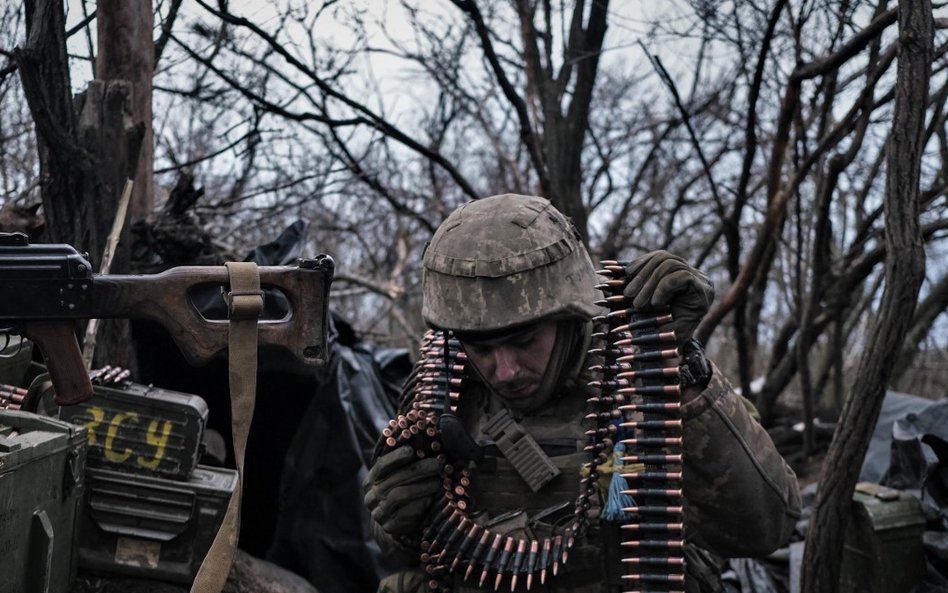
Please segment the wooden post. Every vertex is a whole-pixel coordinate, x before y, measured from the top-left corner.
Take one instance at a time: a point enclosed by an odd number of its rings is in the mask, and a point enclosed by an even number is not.
[[[154,69],[153,19],[152,2],[148,0],[97,0],[97,27],[98,49],[96,60],[96,78],[105,81],[123,80],[131,83],[131,117],[134,122],[143,122],[145,127],[137,164],[133,192],[129,208],[130,220],[140,220],[151,214],[154,204],[152,105],[152,80]]]

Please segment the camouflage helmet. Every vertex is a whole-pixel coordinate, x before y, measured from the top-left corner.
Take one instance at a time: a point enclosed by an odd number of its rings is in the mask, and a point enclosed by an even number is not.
[[[594,302],[602,296],[595,288],[597,281],[595,270],[572,222],[543,197],[503,194],[469,202],[454,211],[438,228],[424,254],[423,317],[432,327],[468,332],[494,331],[546,318],[568,318],[587,319],[601,312]]]

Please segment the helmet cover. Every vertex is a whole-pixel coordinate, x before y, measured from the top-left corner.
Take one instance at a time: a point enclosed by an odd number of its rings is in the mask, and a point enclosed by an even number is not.
[[[463,332],[490,332],[550,318],[573,318],[587,320],[602,311],[594,302],[602,296],[595,288],[597,277],[589,256],[572,222],[543,197],[503,194],[469,202],[456,209],[438,228],[424,254],[423,317],[433,327]]]

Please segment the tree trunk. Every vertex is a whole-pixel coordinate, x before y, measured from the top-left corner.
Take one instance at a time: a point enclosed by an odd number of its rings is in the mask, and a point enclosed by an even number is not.
[[[108,0],[98,0],[97,5],[97,25],[98,53],[96,57],[96,77],[104,81],[122,80],[131,83],[131,115],[133,122],[144,122],[144,136],[138,157],[132,197],[129,206],[129,219],[133,221],[146,218],[152,212],[154,205],[153,134],[152,125],[152,84],[155,48],[152,38],[153,22],[152,2],[148,1]]]
[[[129,82],[116,80],[111,81],[93,80],[80,101],[79,133],[83,146],[92,155],[97,166],[85,179],[83,190],[85,197],[86,226],[97,227],[96,247],[92,255],[95,267],[99,266],[123,188],[127,179],[134,177],[145,126],[140,122],[134,124],[131,108],[132,87]],[[129,322],[123,319],[101,320],[98,329],[97,346],[93,363],[94,368],[106,365],[121,366],[137,372]],[[128,273],[130,266],[130,227],[126,224],[122,228],[109,273]]]
[[[589,118],[603,41],[608,24],[608,0],[592,0],[587,8],[585,2],[577,2],[573,8],[568,45],[564,51],[564,62],[558,75],[553,75],[551,50],[546,46],[547,52],[542,59],[537,43],[539,36],[535,23],[537,7],[535,2],[524,0],[518,3],[525,62],[527,104],[538,105],[542,120],[535,127],[542,130],[542,164],[536,165],[542,191],[552,204],[573,221],[584,242],[588,244],[588,216],[582,193],[582,157],[585,139],[589,129]]]
[[[129,83],[93,81],[86,92],[73,103],[70,93],[71,86],[66,56],[63,6],[60,0],[41,0],[26,4],[28,39],[25,47],[14,52],[26,97],[33,117],[40,151],[43,207],[47,219],[48,241],[67,243],[89,253],[94,264],[101,258],[126,178],[133,176],[144,131],[143,122],[133,123],[129,100],[131,89]],[[135,368],[127,321],[114,321],[101,325],[102,336],[96,362]],[[126,270],[128,266],[127,240],[119,243],[113,266],[117,270]]]
[[[84,237],[83,221],[76,215],[82,206],[82,181],[91,168],[90,156],[81,150],[76,140],[77,118],[73,109],[64,31],[64,16],[62,3],[54,0],[28,0],[25,4],[27,39],[26,46],[13,50],[24,91],[34,122],[40,158],[41,195],[49,240],[53,242],[74,242]],[[89,248],[83,241],[79,247]]]
[[[899,53],[895,113],[889,147],[885,202],[886,233],[885,286],[878,317],[871,330],[853,387],[844,405],[838,427],[824,464],[828,468],[820,482],[804,553],[801,584],[803,593],[826,593],[838,590],[844,536],[848,522],[852,494],[866,449],[879,413],[895,359],[900,350],[916,305],[925,267],[925,257],[919,219],[919,176],[924,122],[933,52],[933,18],[930,0],[899,0]]]

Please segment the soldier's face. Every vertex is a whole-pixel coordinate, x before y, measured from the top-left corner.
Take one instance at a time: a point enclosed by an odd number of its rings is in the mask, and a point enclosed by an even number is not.
[[[510,407],[520,409],[529,409],[534,403],[541,383],[547,368],[556,338],[557,322],[547,320],[530,325],[519,331],[496,338],[480,340],[466,336],[462,344],[470,360],[493,389],[502,396]]]

